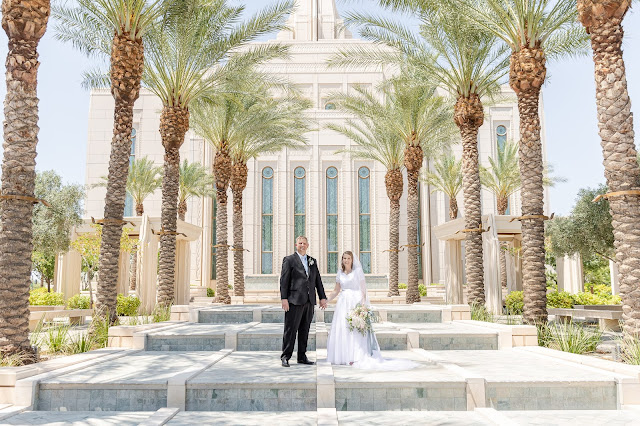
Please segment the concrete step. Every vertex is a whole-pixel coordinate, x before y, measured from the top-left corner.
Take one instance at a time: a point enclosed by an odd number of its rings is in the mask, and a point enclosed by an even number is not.
[[[34,405],[39,411],[155,411],[165,407],[183,407],[188,411],[315,411],[319,406],[344,411],[379,411],[402,410],[439,411],[464,411],[486,406],[502,411],[545,410],[616,410],[619,401],[627,404],[640,403],[638,368],[629,374],[616,373],[538,354],[524,349],[426,351],[421,348],[408,351],[382,351],[385,359],[412,361],[416,366],[411,369],[401,369],[393,364],[385,364],[373,370],[364,370],[345,365],[331,366],[324,361],[325,350],[307,352],[312,361],[320,357],[318,366],[298,365],[293,358],[290,369],[280,367],[280,351],[150,352],[130,350],[85,366],[18,380],[16,386],[22,390],[21,398],[36,397],[35,401],[20,400],[19,405]]]

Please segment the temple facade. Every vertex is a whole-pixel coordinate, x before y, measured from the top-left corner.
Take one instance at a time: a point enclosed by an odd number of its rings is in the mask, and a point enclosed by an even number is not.
[[[335,152],[353,146],[353,141],[326,128],[327,123],[345,121],[349,116],[338,111],[328,99],[332,92],[352,90],[354,85],[373,87],[392,74],[393,70],[356,68],[340,69],[327,67],[326,61],[339,50],[350,46],[373,47],[371,43],[354,38],[342,25],[334,0],[300,0],[298,9],[289,19],[290,31],[281,32],[275,39],[261,43],[287,43],[291,45],[290,59],[275,60],[262,67],[264,71],[288,78],[314,103],[307,115],[315,130],[307,134],[308,146],[298,150],[286,150],[249,161],[248,185],[244,192],[244,254],[245,274],[251,282],[277,280],[283,256],[293,253],[295,236],[306,235],[309,239],[309,253],[317,259],[322,274],[335,274],[340,253],[348,249],[359,255],[366,273],[385,276],[388,272],[389,205],[384,182],[385,168],[376,162],[355,160],[348,154]],[[419,233],[420,247],[420,276],[424,283],[443,283],[445,276],[445,244],[433,235],[432,228],[448,221],[449,200],[441,193],[435,192],[425,183],[421,183]],[[108,90],[93,90],[91,94],[87,160],[86,184],[93,185],[107,174],[113,123],[113,100]],[[186,222],[201,227],[201,237],[191,243],[191,284],[211,287],[215,278],[215,200],[207,198],[189,200]],[[159,131],[161,103],[153,94],[143,91],[134,108],[134,129],[131,159],[147,157],[160,166],[164,160]],[[480,164],[488,165],[488,158],[497,155],[497,146],[509,139],[517,140],[519,124],[516,97],[506,85],[502,92],[514,100],[486,107],[487,115],[479,133]],[[210,145],[190,131],[180,152],[181,158],[212,168],[214,153]],[[105,188],[94,187],[87,192],[86,217],[103,217]],[[158,190],[144,201],[145,213],[152,217],[160,217],[162,192]],[[401,202],[400,245],[407,244],[406,185]],[[483,214],[496,213],[496,198],[483,188]],[[407,256],[404,250],[400,255],[400,283],[407,280]],[[510,214],[520,214],[520,196],[518,192],[510,198]],[[128,199],[125,216],[133,216],[136,212]],[[453,153],[461,157],[460,143],[453,145]],[[460,215],[464,215],[463,200],[459,194]],[[424,167],[429,168],[434,159],[425,159]],[[228,243],[233,241],[230,222]],[[543,150],[545,144],[543,120]],[[232,206],[229,201],[229,219]]]

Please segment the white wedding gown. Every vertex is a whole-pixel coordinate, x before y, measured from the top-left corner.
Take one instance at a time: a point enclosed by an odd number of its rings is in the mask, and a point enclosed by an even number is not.
[[[357,368],[366,369],[393,370],[404,370],[413,368],[419,365],[411,361],[399,359],[384,359],[381,354],[377,340],[373,331],[364,335],[356,330],[350,331],[347,319],[349,312],[355,308],[357,304],[362,303],[369,305],[364,280],[364,275],[353,271],[349,274],[339,271],[335,280],[340,283],[341,290],[338,296],[327,344],[327,361],[334,365],[352,365]]]

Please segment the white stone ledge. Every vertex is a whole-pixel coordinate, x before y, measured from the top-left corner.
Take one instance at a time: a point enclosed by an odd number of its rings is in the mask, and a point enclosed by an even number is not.
[[[144,421],[138,424],[141,426],[159,426],[164,425],[170,421],[176,414],[180,412],[180,409],[176,408],[161,408]]]
[[[494,330],[498,332],[498,349],[508,349],[513,347],[534,346],[538,346],[537,334],[537,330],[535,326],[525,325],[509,325],[470,320],[461,320],[460,323],[471,325],[481,328]]]
[[[0,421],[7,419],[28,410],[30,410],[33,408],[29,406],[9,406],[11,407],[4,408],[0,413]]]

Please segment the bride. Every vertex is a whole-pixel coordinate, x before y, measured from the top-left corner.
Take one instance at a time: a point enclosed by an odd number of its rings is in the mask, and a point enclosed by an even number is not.
[[[342,257],[341,266],[337,275],[334,291],[329,295],[327,302],[331,301],[339,294],[332,321],[331,330],[328,338],[327,351],[327,361],[334,364],[352,365],[356,368],[394,370],[410,369],[419,365],[411,361],[399,359],[383,359],[374,331],[370,331],[364,335],[356,330],[350,331],[347,316],[357,305],[370,306],[368,298],[364,273],[361,264],[351,251],[345,251]]]
[[[327,361],[333,364],[352,364],[364,361],[369,358],[382,359],[378,343],[373,332],[362,334],[356,330],[350,331],[347,319],[348,314],[359,304],[369,306],[363,269],[358,260],[351,251],[345,251],[342,257],[341,267],[337,275],[334,291],[329,295],[327,302],[331,301],[340,293],[333,316],[331,330],[328,338],[327,351]]]

